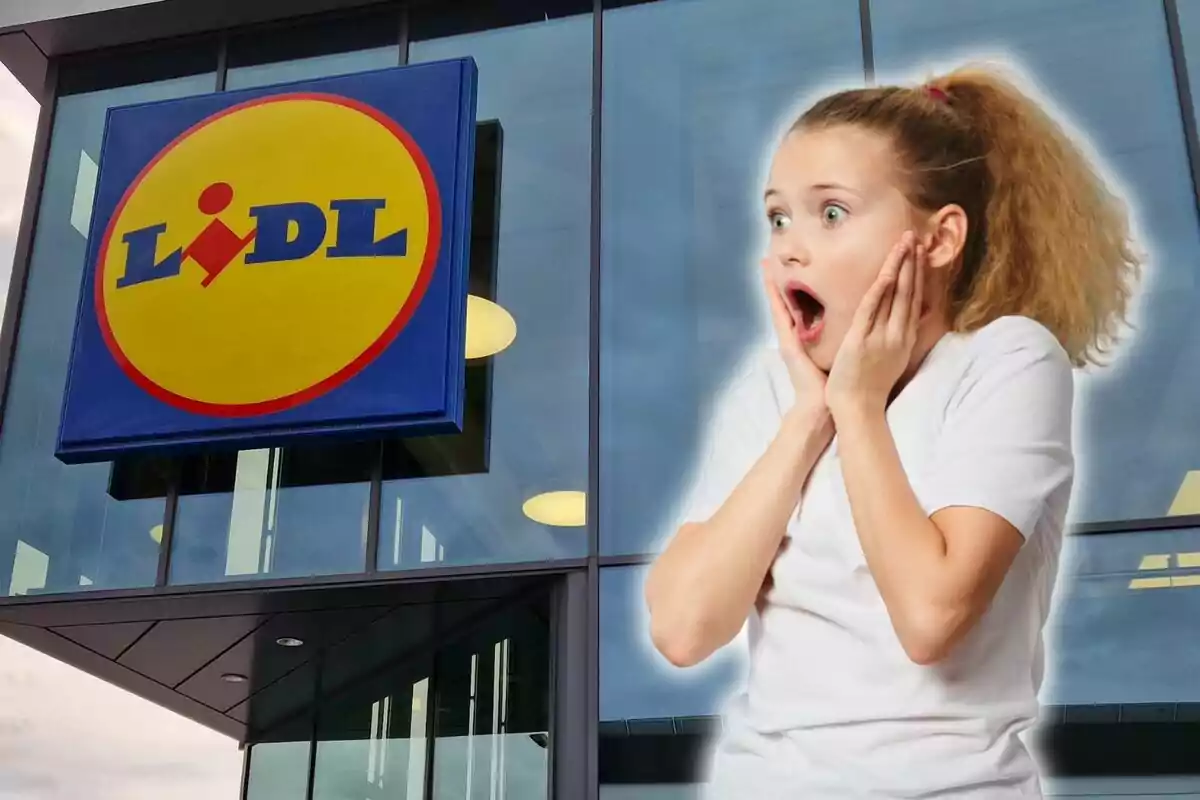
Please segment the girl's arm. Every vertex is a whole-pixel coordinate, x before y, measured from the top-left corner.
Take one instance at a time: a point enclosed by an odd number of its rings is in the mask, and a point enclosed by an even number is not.
[[[751,612],[785,536],[788,521],[799,502],[810,471],[833,437],[831,416],[825,402],[825,376],[811,361],[799,343],[794,320],[769,274],[770,261],[764,260],[762,281],[782,361],[795,397],[791,409],[785,414],[777,431],[763,431],[763,426],[779,412],[767,375],[734,387],[713,427],[708,457],[687,512],[692,522],[683,525],[653,566],[644,589],[650,613],[651,638],[656,648],[675,666],[690,666],[702,661],[737,635]]]
[[[644,592],[650,612],[651,637],[657,649],[675,666],[690,666],[700,662],[733,639],[742,628],[782,542],[789,519],[798,504],[809,472],[833,436],[828,411],[822,407],[797,406],[785,415],[779,429],[766,450],[708,521],[684,523],[652,568]]]
[[[911,660],[924,666],[941,660],[984,614],[1025,540],[1019,531],[999,514],[977,507],[949,507],[929,517],[920,503],[903,468],[882,409],[853,408],[837,416],[840,459],[854,522],[866,561],[887,608],[900,643]]]
[[[839,455],[856,530],[867,562],[903,648],[912,660],[923,665],[939,661],[968,633],[990,605],[1022,545],[1047,517],[1061,528],[1073,478],[1071,437],[1073,378],[1068,358],[1051,333],[1034,321],[1019,317],[1001,318],[976,334],[970,345],[969,363],[946,412],[947,417],[916,492],[904,470],[885,416],[889,394],[911,357],[921,306],[923,249],[916,245],[889,262],[867,298],[831,372],[827,397],[839,435]]]

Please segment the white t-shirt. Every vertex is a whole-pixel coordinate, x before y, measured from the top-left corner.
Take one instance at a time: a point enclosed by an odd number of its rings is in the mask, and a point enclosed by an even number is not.
[[[962,798],[989,800],[1041,796],[1037,769],[1020,736],[1036,721],[1043,668],[1042,631],[1050,606],[1074,472],[1072,441],[1073,375],[1067,355],[1047,328],[1024,317],[1004,317],[973,333],[944,335],[888,410],[887,419],[911,485],[928,514],[949,506],[978,506],[1005,517],[1026,540],[988,612],[946,660],[931,666],[915,665],[903,652],[861,551],[841,473],[836,439],[814,468],[805,497],[789,522],[786,546],[772,568],[773,583],[762,612],[750,616],[750,669],[747,684],[726,710],[724,732],[712,754],[708,796],[721,799]],[[709,444],[684,514],[687,520],[703,520],[712,515],[765,450],[795,397],[779,352],[770,348],[752,360],[715,409]]]

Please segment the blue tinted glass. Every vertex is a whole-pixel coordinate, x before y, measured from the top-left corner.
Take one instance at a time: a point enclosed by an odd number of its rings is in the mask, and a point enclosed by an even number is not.
[[[1040,698],[1046,704],[1200,702],[1200,689],[1193,678],[1200,670],[1200,649],[1180,646],[1200,616],[1200,528],[1186,530],[1070,537],[1065,548],[1055,612],[1047,629],[1047,675]],[[687,670],[675,669],[651,649],[641,596],[645,567],[607,568],[601,572],[600,675],[602,720],[719,714],[722,702],[741,680],[745,650],[735,642],[711,664]]]
[[[170,559],[169,582],[179,584],[361,572],[364,568],[370,495],[370,475],[378,459],[378,445],[355,444],[261,449],[185,461]]]
[[[410,63],[473,56],[479,68],[478,120],[499,122],[501,129],[498,240],[490,231],[473,230],[473,253],[487,246],[495,250],[495,301],[515,319],[516,337],[510,346],[491,357],[489,470],[478,474],[389,480],[383,484],[379,560],[380,569],[414,568],[435,564],[528,561],[580,556],[587,552],[586,530],[581,524],[587,480],[589,361],[589,255],[592,17],[575,16],[477,33],[411,43]],[[527,501],[540,495],[554,516],[533,512],[538,521],[523,512]]]
[[[125,494],[114,490],[112,464],[65,466],[53,457],[83,270],[88,230],[106,112],[112,106],[205,93],[213,89],[216,77],[210,74],[62,97],[58,102],[7,403],[0,446],[0,592],[6,595],[148,586],[155,582],[164,509],[163,492]],[[148,499],[116,499],[128,496]]]
[[[707,405],[748,347],[766,333],[755,276],[767,229],[761,210],[763,173],[769,149],[806,95],[838,81],[861,84],[863,78],[858,4],[759,0],[737,3],[714,0],[676,0],[605,11],[604,28],[601,338],[601,550],[605,553],[647,552],[664,533],[694,457]]]
[[[676,716],[701,716],[721,713],[725,700],[743,678],[746,647],[741,636],[703,665],[684,670],[673,667],[651,647],[642,597],[642,587],[646,571],[645,567],[612,567],[601,571],[600,664],[600,707],[602,720],[640,719]]]
[[[1167,702],[1200,702],[1200,686],[1194,678],[1200,671],[1200,649],[1188,644],[1200,615],[1200,529],[1169,531],[1070,537],[1065,551],[1056,610],[1047,634],[1049,667],[1041,698],[1044,703],[1067,704]]]
[[[1080,380],[1079,476],[1073,515],[1080,521],[1151,518],[1182,510],[1200,511],[1197,500],[1175,502],[1186,472],[1200,465],[1200,417],[1194,412],[1200,393],[1200,374],[1190,366],[1200,361],[1200,320],[1194,312],[1200,297],[1195,268],[1200,255],[1200,237],[1162,4],[1073,0],[1049,4],[1035,0],[993,3],[982,0],[922,0],[910,3],[877,2],[872,5],[875,60],[880,80],[924,78],[930,71],[926,59],[953,64],[954,54],[1009,53],[1035,77],[1052,102],[1087,136],[1130,193],[1152,259],[1139,329],[1116,370]]]
[[[338,53],[280,62],[232,68],[227,71],[226,89],[231,90],[291,82],[379,69],[397,65],[399,61],[398,45],[344,53]]]

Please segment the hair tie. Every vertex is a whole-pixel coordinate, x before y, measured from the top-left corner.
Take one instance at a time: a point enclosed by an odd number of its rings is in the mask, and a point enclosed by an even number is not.
[[[926,85],[924,88],[927,95],[936,101],[945,104],[949,104],[949,96],[944,90],[932,85]]]

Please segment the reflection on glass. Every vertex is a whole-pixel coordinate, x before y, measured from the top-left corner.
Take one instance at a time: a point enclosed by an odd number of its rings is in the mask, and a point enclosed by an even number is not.
[[[354,795],[355,787],[365,787],[365,796],[378,796],[396,800],[424,800],[427,751],[427,720],[429,705],[429,679],[427,675],[416,680],[396,679],[388,693],[364,706],[346,706],[336,704],[323,711],[314,779],[313,800],[337,800]]]
[[[363,51],[320,56],[277,64],[266,64],[229,69],[227,75],[226,90],[233,90],[348,74],[398,65],[398,51],[394,46]]]
[[[232,36],[229,43],[226,89],[231,90],[306,80],[397,66],[400,60],[399,37],[399,15],[394,8],[378,11],[354,12],[348,16],[319,18],[248,30]]]
[[[293,741],[272,741],[255,744],[248,750],[249,768],[249,777],[245,800],[280,800],[305,797],[311,748],[309,738],[300,731],[296,736],[304,738]]]
[[[587,553],[586,529],[548,526],[528,518],[521,509],[528,498],[549,491],[583,491],[587,479],[591,53],[592,19],[586,15],[547,20],[479,33],[444,36],[447,20],[433,8],[411,15],[410,63],[471,56],[479,66],[478,119],[498,122],[504,134],[490,171],[502,173],[498,199],[499,221],[488,216],[488,163],[477,169],[472,248],[472,286],[491,283],[486,294],[512,316],[519,333],[509,346],[472,368],[478,370],[481,414],[488,418],[467,423],[485,431],[486,448],[464,460],[444,455],[462,448],[450,441],[431,442],[427,460],[448,461],[453,468],[425,476],[388,456],[382,495],[379,568],[385,569],[419,568],[426,565],[529,561],[579,556]],[[476,276],[477,254],[494,252],[493,274]]]
[[[1194,678],[1200,668],[1200,650],[1187,644],[1200,616],[1200,529],[1070,537],[1065,550],[1056,610],[1047,634],[1049,669],[1041,695],[1042,702],[1056,704],[1200,702],[1200,688]]]
[[[544,616],[528,608],[520,607],[444,651],[438,658],[433,776],[434,797],[449,800],[498,800],[502,798],[536,800],[548,798],[549,756],[549,640]]]
[[[549,641],[544,600],[531,604],[520,602],[481,618],[483,606],[471,603],[407,608],[380,621],[377,633],[390,630],[411,645],[394,649],[373,634],[337,647],[333,655],[341,663],[335,672],[344,675],[361,661],[387,650],[390,654],[382,664],[369,665],[322,702],[313,799],[326,800],[363,796],[415,800],[432,797],[444,800],[536,800],[547,797],[549,770]],[[439,618],[438,634],[419,624],[420,635],[410,634],[415,610]]]
[[[136,475],[119,482],[112,464],[64,465],[53,456],[85,258],[85,249],[106,112],[112,106],[195,95],[213,90],[214,73],[63,96],[58,100],[15,356],[0,442],[0,594],[31,594],[150,586],[156,581],[159,547],[150,532],[163,521],[167,481],[158,466],[132,470]],[[113,482],[136,484],[134,492],[117,492]]]
[[[734,4],[720,0],[668,1],[606,10],[604,24],[601,339],[601,551],[610,554],[649,552],[666,532],[703,432],[704,409],[749,345],[767,334],[754,277],[767,232],[760,209],[765,154],[803,96],[837,79],[862,83],[861,37],[857,4],[758,0]]]
[[[1080,464],[1073,513],[1078,522],[1166,516],[1188,471],[1200,468],[1200,416],[1194,414],[1200,386],[1200,321],[1194,310],[1200,298],[1194,267],[1200,255],[1200,238],[1163,7],[1153,3],[1095,3],[1079,0],[1048,4],[1034,0],[995,4],[982,0],[920,0],[911,4],[873,3],[872,8],[875,62],[881,81],[898,76],[919,80],[926,74],[928,58],[943,64],[957,53],[1010,53],[1036,78],[1053,103],[1069,115],[1128,189],[1151,255],[1140,325],[1116,370],[1078,380]]]
[[[700,716],[719,714],[725,700],[742,678],[745,667],[746,645],[741,635],[703,665],[684,670],[672,667],[650,646],[642,589],[647,567],[612,567],[601,570],[600,594],[600,720],[616,720]]]
[[[254,450],[198,457],[184,461],[170,566],[170,582],[179,584],[246,579],[256,577],[290,577],[358,572],[364,569],[370,494],[370,478],[379,456],[379,445],[354,443]]]

